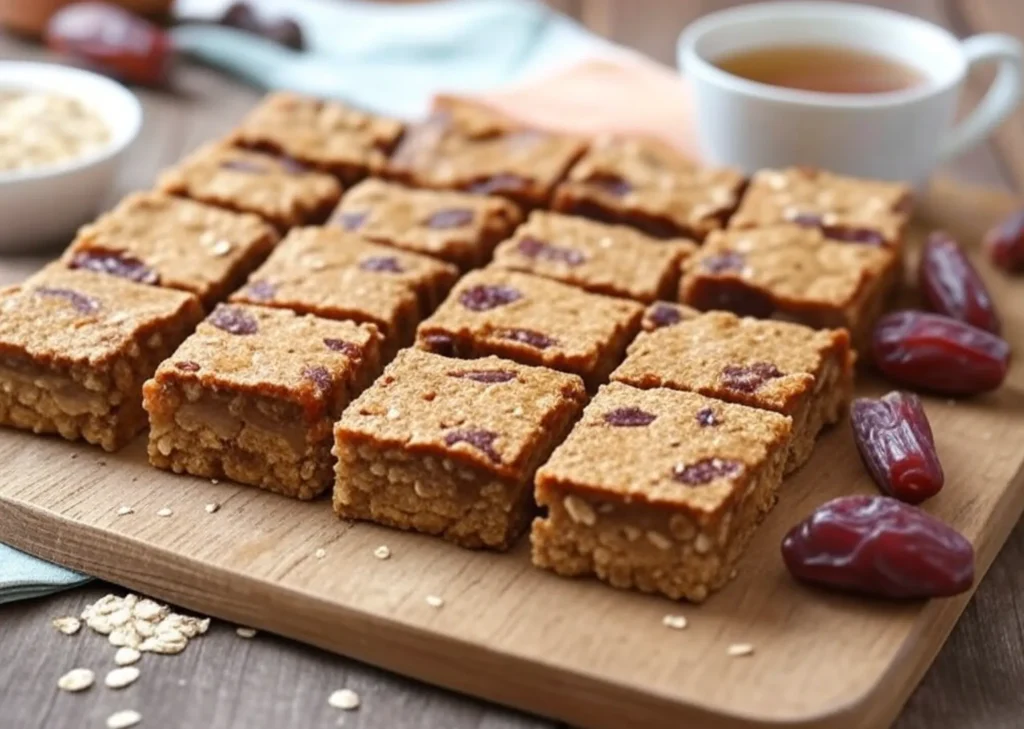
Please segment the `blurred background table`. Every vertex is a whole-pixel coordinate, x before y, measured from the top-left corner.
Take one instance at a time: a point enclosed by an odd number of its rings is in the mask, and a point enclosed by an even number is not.
[[[76,614],[87,604],[116,588],[96,584],[49,598],[0,607],[0,729],[101,727],[109,713],[130,707],[142,713],[144,727],[223,729],[344,726],[357,729],[552,729],[559,725],[427,686],[270,635],[243,641],[229,625],[215,623],[210,634],[176,657],[148,656],[141,664],[141,679],[127,691],[94,690],[81,697],[55,691],[56,678],[73,667],[91,667],[99,673],[111,667],[111,648],[101,636],[88,633],[69,640],[50,626],[53,617]],[[945,646],[896,724],[897,729],[932,729],[939,726],[967,729],[1019,729],[1024,709],[1024,531],[1022,524],[1013,533]],[[110,204],[129,190],[149,187],[157,172],[200,143],[226,131],[256,102],[260,93],[214,71],[188,66],[181,68],[174,93],[139,90],[145,109],[146,127],[124,166]],[[550,4],[617,42],[638,49],[667,64],[674,64],[675,40],[680,29],[697,16],[736,3],[717,0],[550,0]],[[1002,31],[1024,38],[1024,18],[1017,0],[892,0],[878,3],[926,18],[964,37],[978,32]],[[1019,112],[993,138],[942,172],[961,180],[1021,193],[1024,182],[1024,112]],[[47,260],[42,257],[0,258],[0,284],[18,281]],[[0,59],[42,59],[46,55],[37,47],[0,34]],[[360,710],[344,714],[327,706],[326,696],[342,686],[356,690],[363,700]],[[964,104],[971,105],[982,95],[990,77],[981,73],[969,83]]]

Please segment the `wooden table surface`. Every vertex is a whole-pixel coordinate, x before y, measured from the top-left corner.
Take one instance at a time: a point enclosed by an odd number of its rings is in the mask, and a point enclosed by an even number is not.
[[[229,625],[215,623],[210,633],[177,657],[145,656],[140,681],[126,690],[94,689],[85,695],[73,696],[56,691],[56,678],[73,667],[90,667],[101,677],[112,665],[112,649],[103,637],[85,631],[72,639],[58,634],[49,623],[54,617],[79,613],[86,604],[118,588],[95,584],[59,595],[0,608],[0,729],[100,727],[111,712],[131,708],[143,713],[145,727],[222,729],[343,726],[362,729],[498,729],[555,727],[553,723],[420,684],[312,648],[262,634],[251,640],[240,639]],[[1024,719],[1024,522],[1011,536],[935,663],[895,724],[898,729],[949,727],[977,729],[1018,729]],[[195,67],[182,67],[173,93],[140,91],[146,114],[145,128],[122,171],[110,203],[128,191],[150,186],[156,172],[196,145],[225,131],[256,101],[259,93],[215,72]],[[575,15],[595,30],[671,64],[676,32],[695,16],[734,3],[685,1],[552,0],[552,4]],[[942,24],[961,36],[996,30],[1024,37],[1024,19],[1016,0],[891,0],[886,4]],[[957,178],[1020,192],[1024,184],[1024,112],[1020,112],[988,142],[961,158],[945,172]],[[0,258],[0,283],[15,281],[39,267],[45,258]],[[343,714],[327,705],[327,695],[343,686],[356,690],[363,700],[360,710]],[[0,59],[32,59],[44,57],[37,48],[0,35]],[[967,85],[965,104],[977,101],[991,76],[982,72]]]

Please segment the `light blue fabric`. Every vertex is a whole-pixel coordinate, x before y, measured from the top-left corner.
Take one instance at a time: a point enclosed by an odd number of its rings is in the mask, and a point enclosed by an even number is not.
[[[81,584],[89,580],[86,576],[43,561],[0,543],[0,603],[37,597]]]
[[[429,3],[396,4],[329,0],[291,0],[286,3],[269,0],[260,6],[266,15],[285,14],[301,23],[309,52],[298,53],[231,29],[208,25],[178,26],[173,35],[178,48],[268,89],[289,89],[314,95],[341,98],[365,109],[411,119],[425,112],[434,93],[482,91],[523,80],[588,57],[602,54],[615,47],[535,0],[441,0]],[[216,16],[220,5],[206,0],[178,0],[179,16]]]
[[[443,0],[431,3],[394,4],[333,0],[263,0],[260,12],[288,15],[301,23],[309,51],[300,54],[228,28],[198,25],[177,27],[173,32],[177,46],[200,59],[267,89],[287,89],[345,100],[360,107],[403,118],[414,118],[425,113],[435,92],[478,92],[525,80],[586,58],[603,55],[615,47],[534,0]],[[85,582],[88,578],[0,545],[0,603],[44,595]],[[216,17],[223,9],[227,0],[178,0],[176,8],[180,17]]]

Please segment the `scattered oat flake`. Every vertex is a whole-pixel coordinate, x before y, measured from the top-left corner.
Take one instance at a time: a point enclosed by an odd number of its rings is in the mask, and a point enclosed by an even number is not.
[[[392,420],[399,418],[402,412],[396,407],[390,407],[386,414],[387,419]]]
[[[382,560],[389,559],[391,555],[391,551],[387,545],[379,545],[374,551],[374,555],[377,559]]]
[[[349,711],[357,709],[360,704],[360,697],[356,692],[350,689],[342,689],[332,692],[328,698],[328,703],[331,707]]]
[[[124,666],[112,670],[107,673],[104,683],[108,688],[117,689],[125,688],[136,681],[140,674],[140,670],[134,666]]]
[[[236,633],[239,637],[243,638],[248,639],[254,638],[257,634],[257,630],[247,627],[243,627],[241,626],[236,628]]]
[[[126,729],[135,726],[141,722],[142,717],[139,712],[132,710],[122,710],[110,715],[106,721],[106,725],[107,729]]]
[[[220,510],[220,505],[217,503],[208,503],[205,507],[206,513],[211,514],[215,513]]]
[[[139,661],[141,657],[141,653],[137,650],[127,646],[119,648],[115,654],[114,660],[115,664],[122,667],[131,665]]]
[[[314,555],[316,559],[324,559],[326,556],[326,550],[322,548],[318,548],[315,552]]]
[[[754,652],[754,646],[748,643],[736,643],[730,645],[727,650],[727,655],[734,657],[740,657],[752,655]]]
[[[432,607],[436,608],[440,608],[444,605],[444,601],[442,597],[435,595],[428,595],[425,599],[427,604]]]
[[[114,647],[131,649],[138,652],[149,652],[168,655],[183,652],[189,640],[208,631],[210,619],[175,614],[167,607],[147,598],[140,598],[132,593],[122,597],[109,595],[86,607],[81,616],[87,626],[96,632],[108,636],[108,640]]]
[[[58,679],[58,688],[64,691],[71,692],[78,692],[83,691],[89,688],[93,685],[95,676],[92,670],[81,668],[70,670]]]
[[[219,480],[215,478],[211,478],[210,483],[213,485],[217,485],[219,484]]]
[[[121,506],[116,512],[118,516],[122,516],[129,515],[134,513],[134,508],[127,506]]]
[[[662,624],[666,627],[677,630],[686,629],[688,622],[684,615],[666,614],[662,620]]]
[[[229,241],[223,240],[218,240],[211,248],[211,252],[213,255],[218,257],[227,255],[232,249],[232,245]]]
[[[173,512],[170,508],[164,507],[156,512],[157,516],[163,517],[167,517],[172,516]]]
[[[52,625],[60,632],[65,635],[74,635],[81,629],[81,621],[75,617],[67,616],[69,617],[60,617],[52,620]]]

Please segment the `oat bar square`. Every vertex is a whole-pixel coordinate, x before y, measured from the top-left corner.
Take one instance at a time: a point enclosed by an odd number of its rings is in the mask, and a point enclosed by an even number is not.
[[[83,270],[71,270],[53,264],[22,284],[0,291],[0,424],[38,433],[56,433],[69,440],[83,440],[112,452],[122,447],[145,427],[146,417],[142,407],[142,386],[161,362],[181,343],[202,317],[202,308],[197,298],[189,293],[138,284],[126,279]]]
[[[209,478],[226,478],[301,499],[311,499],[330,487],[332,479],[332,426],[347,405],[380,371],[380,336],[375,327],[346,321],[332,321],[272,308],[220,304],[144,385],[145,405],[150,421],[149,460],[157,468]]]
[[[681,262],[698,249],[696,244],[686,239],[657,240],[626,226],[605,224],[577,217],[536,210],[510,239],[499,245],[495,253],[494,267],[522,271],[564,282],[594,293],[629,298],[648,303],[660,298],[674,298],[678,283]]]
[[[256,215],[234,212],[161,193],[150,192],[130,194],[113,210],[100,217],[96,222],[82,227],[62,259],[69,268],[81,268],[123,277],[138,282],[188,291],[198,296],[208,310],[244,282],[246,276],[264,260],[279,239],[276,230]]]
[[[627,344],[637,332],[643,308],[636,302],[589,293],[568,285],[523,273],[489,268],[469,273],[461,279],[438,310],[418,327],[416,341],[421,349],[452,357],[473,358],[494,355],[533,365],[541,365],[580,375],[593,391],[621,360]]]
[[[533,523],[531,535],[533,563],[564,576],[593,575],[614,586],[699,602],[728,581],[755,529],[775,503],[787,454],[791,420],[776,413],[722,402],[692,393],[663,389],[640,390],[614,382],[601,388],[568,438],[536,474],[536,499],[548,514]]]
[[[438,535],[467,548],[510,548],[533,514],[532,489],[534,472],[568,431],[581,410],[586,396],[582,381],[575,376],[492,357],[471,361],[454,360],[414,349],[403,350],[372,386],[350,405],[335,428],[337,465],[334,505],[337,515]]]

